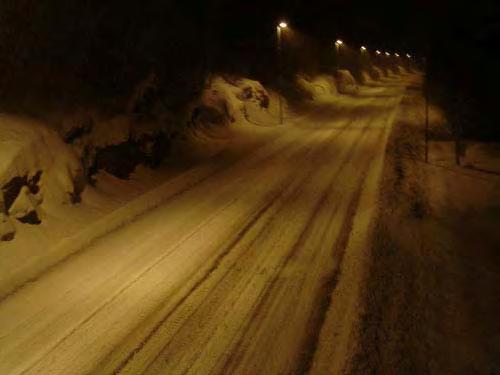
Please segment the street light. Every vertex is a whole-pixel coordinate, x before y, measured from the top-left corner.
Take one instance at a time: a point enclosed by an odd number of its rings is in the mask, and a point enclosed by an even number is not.
[[[387,56],[388,56],[392,55],[388,52],[385,52],[386,57]]]
[[[376,49],[376,54],[379,55],[381,54],[381,51],[377,50]]]
[[[397,57],[399,57],[401,56],[397,53],[395,53],[396,58]]]
[[[410,54],[406,54],[406,57],[410,59],[411,57],[411,55]]]
[[[282,34],[288,27],[288,23],[284,21],[280,21],[277,27],[277,42],[278,56],[278,60],[280,72],[280,82],[282,78],[282,53],[283,41]],[[283,112],[283,106],[282,99],[280,94],[278,94],[279,110],[279,116],[280,124],[283,124],[284,119],[282,118],[284,117]]]
[[[336,39],[335,45],[338,46],[339,46],[343,45],[343,41],[339,39],[337,41]]]
[[[364,46],[361,46],[360,50],[361,48],[361,51],[365,51],[368,49]]]

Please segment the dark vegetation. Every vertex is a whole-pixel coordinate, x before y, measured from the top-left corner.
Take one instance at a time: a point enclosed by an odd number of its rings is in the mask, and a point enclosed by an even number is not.
[[[431,101],[435,102],[445,109],[454,132],[458,137],[486,141],[500,141],[500,124],[498,120],[498,94],[500,86],[500,52],[498,48],[500,44],[500,3],[491,1],[482,1],[474,3],[458,2],[452,7],[438,7],[431,23],[434,33],[428,45],[428,75]]]
[[[130,111],[148,115],[159,101],[163,110],[174,114],[185,113],[188,105],[201,91],[210,72],[241,75],[257,79],[270,87],[287,90],[285,80],[299,71],[311,74],[322,72],[330,73],[337,68],[349,68],[357,79],[361,79],[361,70],[369,66],[369,61],[359,58],[359,46],[366,45],[372,50],[409,52],[418,57],[428,56],[429,76],[435,100],[444,105],[456,126],[467,135],[490,139],[498,137],[498,127],[492,117],[500,75],[497,46],[499,40],[498,5],[488,0],[473,4],[448,1],[436,2],[423,1],[355,2],[314,0],[274,1],[185,0],[105,1],[56,0],[45,2],[33,0],[1,0],[0,8],[0,110],[44,117],[49,111],[70,112],[92,107],[110,115]],[[283,55],[280,64],[276,52],[276,23],[281,18],[289,20],[291,28],[285,33]],[[155,77],[155,89],[130,107],[130,101],[139,85],[151,76]],[[382,57],[374,60],[386,74],[395,70],[394,64]],[[336,54],[333,41],[342,38],[350,48],[344,48],[342,57]],[[68,141],[80,134],[68,134]]]
[[[302,25],[300,21],[305,5],[299,1],[291,2],[235,1],[223,0],[201,1],[196,0],[176,1],[153,0],[145,1],[105,1],[55,0],[47,2],[32,0],[1,0],[0,5],[0,67],[5,74],[0,75],[0,108],[5,111],[42,116],[51,111],[70,112],[86,108],[96,108],[105,113],[121,113],[127,110],[146,112],[161,96],[161,105],[166,111],[181,112],[199,94],[209,73],[238,74],[258,79],[272,86],[279,86],[278,77],[288,77],[299,71],[314,73],[320,71],[330,72],[339,65],[354,65],[350,62],[340,63],[336,57],[332,38],[308,37],[307,21]],[[142,103],[128,107],[130,99],[139,85],[154,74],[157,89]],[[276,50],[276,23],[281,17],[290,18],[291,28],[284,34],[282,64],[278,64]],[[282,14],[281,9],[287,9],[289,14]],[[68,140],[79,134],[70,134]]]

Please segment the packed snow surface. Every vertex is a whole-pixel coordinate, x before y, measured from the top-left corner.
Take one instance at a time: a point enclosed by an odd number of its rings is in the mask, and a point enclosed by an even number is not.
[[[191,138],[209,149],[203,161],[189,160],[187,167],[157,181],[143,168],[136,171],[131,181],[122,181],[101,172],[96,187],[85,190],[79,207],[73,206],[58,218],[32,227],[32,234],[0,245],[7,261],[2,263],[0,318],[0,373],[82,374],[87,373],[293,373],[328,366],[321,351],[337,339],[322,333],[323,322],[333,315],[348,324],[353,318],[359,289],[355,287],[363,272],[363,256],[370,220],[377,201],[378,182],[382,171],[385,146],[405,85],[404,79],[366,90],[366,97],[322,95],[297,112],[288,112],[284,126],[260,126],[253,124],[249,104],[266,119],[276,121],[272,92],[267,110],[261,87],[250,81],[214,80],[202,103],[209,104],[197,112],[209,119],[230,119],[229,123],[194,131]],[[51,222],[58,240],[45,240],[44,254],[25,265],[17,259],[34,253],[26,250]],[[335,286],[342,292],[339,304],[326,304]],[[70,231],[62,222],[70,217],[75,223]],[[337,342],[344,343],[347,333],[342,331]],[[23,280],[19,275],[31,274],[30,280]],[[334,89],[325,79],[325,90]]]

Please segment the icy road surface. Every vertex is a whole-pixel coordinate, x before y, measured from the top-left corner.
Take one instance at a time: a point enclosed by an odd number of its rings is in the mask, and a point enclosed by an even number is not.
[[[185,374],[287,374],[308,371],[321,372],[323,361],[335,361],[328,353],[342,355],[362,270],[363,244],[376,201],[386,142],[404,87],[401,82],[381,88],[365,88],[365,96],[315,104],[307,115],[283,127],[281,134],[234,163],[229,162],[213,174],[167,200],[164,204],[96,241],[92,245],[52,267],[2,300],[0,304],[0,374],[105,374],[112,373]]]

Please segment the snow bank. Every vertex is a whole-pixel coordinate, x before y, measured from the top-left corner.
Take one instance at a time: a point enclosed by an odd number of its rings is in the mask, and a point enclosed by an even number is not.
[[[356,81],[352,75],[348,70],[336,70],[336,77],[338,88],[339,93],[344,94],[355,94],[358,90],[358,86]]]
[[[82,170],[81,165],[75,153],[60,138],[56,132],[47,128],[45,124],[30,119],[5,115],[0,115],[0,186],[1,190],[0,199],[0,212],[24,222],[38,223],[45,210],[50,210],[52,206],[72,202],[79,193]],[[0,219],[5,222],[5,218]]]

